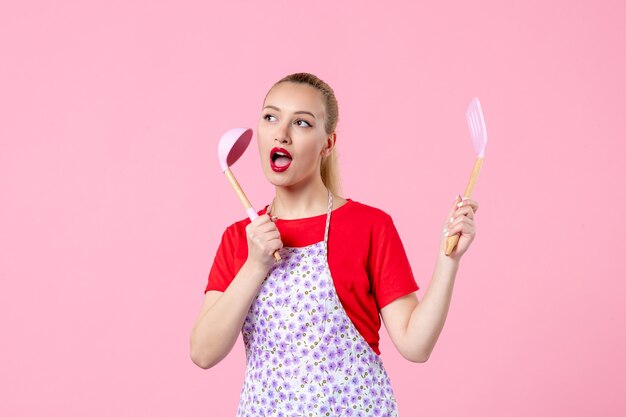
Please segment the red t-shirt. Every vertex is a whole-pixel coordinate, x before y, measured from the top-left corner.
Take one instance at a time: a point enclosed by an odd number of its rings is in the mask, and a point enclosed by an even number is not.
[[[332,211],[328,240],[328,263],[338,296],[347,314],[357,329],[378,355],[379,333],[381,324],[379,310],[396,299],[418,290],[412,271],[401,240],[390,216],[382,210],[348,199],[345,204]],[[251,222],[248,218],[230,225],[224,232],[209,275],[205,293],[210,290],[224,291],[247,259],[248,250],[245,226]],[[292,220],[277,220],[276,224],[284,247],[302,247],[323,241],[327,214],[312,217]],[[266,213],[266,206],[258,215]]]

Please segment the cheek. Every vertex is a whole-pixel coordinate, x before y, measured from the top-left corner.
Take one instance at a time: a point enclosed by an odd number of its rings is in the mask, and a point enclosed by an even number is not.
[[[260,121],[257,127],[257,141],[261,142],[267,135],[267,129]]]
[[[257,136],[257,145],[258,155],[260,159],[262,166],[265,166],[266,162],[269,166],[269,161],[263,155],[267,155],[269,151],[264,143],[260,138],[261,137]]]
[[[319,145],[315,142],[314,142],[309,145],[304,152],[306,156],[307,165],[314,166],[319,162],[321,149]]]
[[[270,133],[267,128],[260,126],[258,126],[256,134],[256,138],[259,150],[267,149],[266,148],[270,145],[268,145],[271,141],[268,139],[271,137]]]

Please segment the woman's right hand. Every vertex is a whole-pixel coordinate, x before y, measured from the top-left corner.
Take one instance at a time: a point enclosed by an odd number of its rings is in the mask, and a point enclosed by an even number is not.
[[[283,247],[279,232],[275,224],[268,214],[263,214],[246,226],[246,232],[248,248],[248,256],[247,261],[260,268],[266,273],[274,263],[274,252]]]

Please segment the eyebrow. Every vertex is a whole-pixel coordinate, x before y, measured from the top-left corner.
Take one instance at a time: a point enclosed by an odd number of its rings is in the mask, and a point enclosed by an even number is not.
[[[315,119],[316,118],[314,114],[310,112],[306,111],[297,111],[293,113],[296,114],[307,114],[311,116]],[[270,108],[280,112],[281,110],[278,108],[274,106],[270,105],[267,105],[263,108]]]

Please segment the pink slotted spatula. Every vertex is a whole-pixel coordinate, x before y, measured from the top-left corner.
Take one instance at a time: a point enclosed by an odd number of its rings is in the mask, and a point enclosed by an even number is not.
[[[479,100],[476,96],[470,103],[466,111],[466,117],[473,143],[473,146],[477,156],[468,184],[464,193],[464,197],[471,197],[472,192],[482,166],[484,159],[487,142],[487,133],[483,113]],[[459,239],[459,234],[447,236],[445,253],[448,257],[457,244]]]

